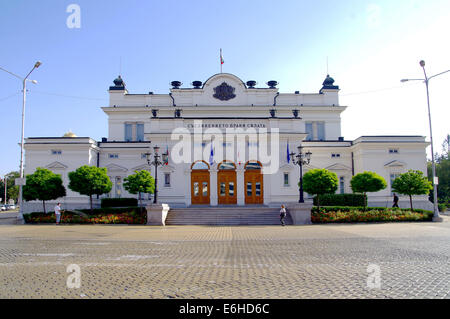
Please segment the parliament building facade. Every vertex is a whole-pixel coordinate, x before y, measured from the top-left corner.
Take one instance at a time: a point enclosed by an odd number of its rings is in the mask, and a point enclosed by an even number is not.
[[[429,144],[423,136],[363,136],[351,141],[344,139],[341,133],[341,114],[348,108],[339,104],[339,88],[331,77],[327,76],[319,92],[311,94],[299,93],[280,93],[275,81],[269,81],[266,87],[256,87],[256,81],[244,82],[233,74],[219,73],[202,82],[194,81],[191,87],[185,89],[179,81],[173,81],[169,94],[129,94],[122,78],[118,77],[109,89],[109,105],[101,108],[108,117],[108,137],[98,141],[88,137],[77,137],[71,132],[62,137],[28,137],[25,144],[25,174],[32,174],[37,167],[43,167],[61,175],[67,190],[67,196],[58,200],[66,208],[87,208],[90,199],[68,189],[68,173],[84,165],[106,167],[113,186],[110,193],[102,195],[96,202],[102,197],[137,197],[127,193],[123,186],[124,178],[138,170],[149,170],[154,177],[156,167],[148,162],[148,152],[154,153],[154,146],[160,146],[159,154],[168,154],[168,161],[157,168],[158,178],[158,203],[166,203],[173,207],[234,205],[238,206],[255,205],[275,206],[298,202],[300,169],[288,154],[301,145],[304,152],[312,152],[310,163],[303,167],[303,173],[315,168],[325,168],[337,174],[339,181],[338,193],[351,193],[350,180],[356,174],[366,171],[373,171],[384,177],[389,187],[382,191],[368,194],[369,206],[388,207],[392,205],[392,181],[400,174],[412,169],[426,173],[426,149]],[[431,209],[432,205],[426,196],[415,196],[415,207]],[[41,211],[41,202],[24,202],[24,212]],[[401,197],[400,205],[408,208],[408,199]],[[152,194],[145,194],[145,202],[150,203],[153,199]],[[240,135],[244,148],[239,149],[237,140]],[[226,135],[230,130],[237,139],[229,139]],[[256,139],[249,138],[252,132],[258,134]],[[263,143],[268,149],[260,153]],[[306,201],[312,199],[305,194]],[[223,139],[218,137],[222,131]]]

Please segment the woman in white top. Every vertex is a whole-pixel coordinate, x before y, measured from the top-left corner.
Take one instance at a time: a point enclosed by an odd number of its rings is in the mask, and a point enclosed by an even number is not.
[[[60,203],[58,203],[54,208],[54,210],[56,218],[56,224],[58,225],[60,223],[61,209]]]

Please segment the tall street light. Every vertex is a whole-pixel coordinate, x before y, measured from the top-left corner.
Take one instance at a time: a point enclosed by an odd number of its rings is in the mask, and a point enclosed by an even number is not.
[[[0,69],[18,78],[22,81],[23,88],[22,111],[22,121],[21,144],[21,148],[20,171],[19,194],[19,207],[20,207],[18,219],[23,221],[23,207],[22,203],[23,201],[22,194],[22,190],[24,182],[23,177],[24,179],[24,166],[23,162],[24,154],[24,124],[25,116],[26,94],[26,88],[27,80],[37,85],[37,81],[28,79],[32,72],[42,64],[40,61],[37,61],[30,72],[23,78],[7,70],[0,67]]]
[[[292,161],[294,165],[299,165],[300,169],[299,191],[300,195],[299,199],[299,203],[304,203],[303,181],[303,165],[308,165],[310,162],[312,153],[311,152],[303,153],[303,148],[302,146],[298,146],[298,152],[296,155],[294,152],[290,154]]]
[[[430,138],[431,145],[432,163],[432,171],[433,179],[432,177],[433,184],[434,206],[434,212],[433,221],[438,222],[442,222],[443,220],[439,215],[438,203],[437,196],[437,184],[436,169],[434,149],[433,142],[432,125],[430,108],[429,87],[429,80],[440,75],[450,72],[450,70],[445,71],[432,76],[428,78],[425,68],[425,60],[420,61],[420,66],[422,67],[424,74],[425,79],[402,79],[401,82],[416,81],[424,81],[426,88],[427,95],[428,113],[429,118]]]
[[[157,170],[158,166],[160,166],[166,163],[167,163],[168,158],[168,154],[163,152],[162,157],[162,161],[160,161],[160,159],[161,155],[159,155],[159,151],[160,147],[154,145],[153,150],[154,148],[153,161],[151,158],[152,154],[149,152],[145,153],[146,159],[149,166],[154,164],[155,168],[155,185],[154,198],[153,203],[156,204],[157,202],[157,195],[158,189],[157,191],[158,175]]]

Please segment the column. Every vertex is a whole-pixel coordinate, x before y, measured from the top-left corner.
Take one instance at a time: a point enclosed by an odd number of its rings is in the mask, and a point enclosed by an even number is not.
[[[279,170],[276,174],[263,174],[263,189],[264,193],[263,196],[264,200],[263,201],[264,205],[268,205],[272,202],[271,195],[271,182],[272,178],[276,178],[280,175],[278,174],[282,171]]]
[[[185,202],[186,206],[190,206],[192,202],[191,201],[191,169],[187,167],[184,170],[184,175],[185,185],[184,189],[185,195]]]
[[[217,180],[217,175],[218,171],[216,168],[212,167],[210,170],[210,186],[209,184],[210,190],[210,205],[213,206],[218,206],[218,199]]]
[[[236,171],[237,173],[237,183],[236,187],[237,199],[237,204],[240,206],[245,206],[245,188],[244,181],[245,183],[244,174],[245,171],[243,165],[240,166],[239,165]]]

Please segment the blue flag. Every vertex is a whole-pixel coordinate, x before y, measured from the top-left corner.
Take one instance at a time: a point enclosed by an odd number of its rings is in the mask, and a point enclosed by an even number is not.
[[[210,156],[209,160],[211,166],[212,165],[214,164],[214,154],[213,147],[212,143],[213,144],[211,140],[211,145]]]
[[[289,144],[289,140],[287,143],[287,163],[290,163],[290,157]]]

